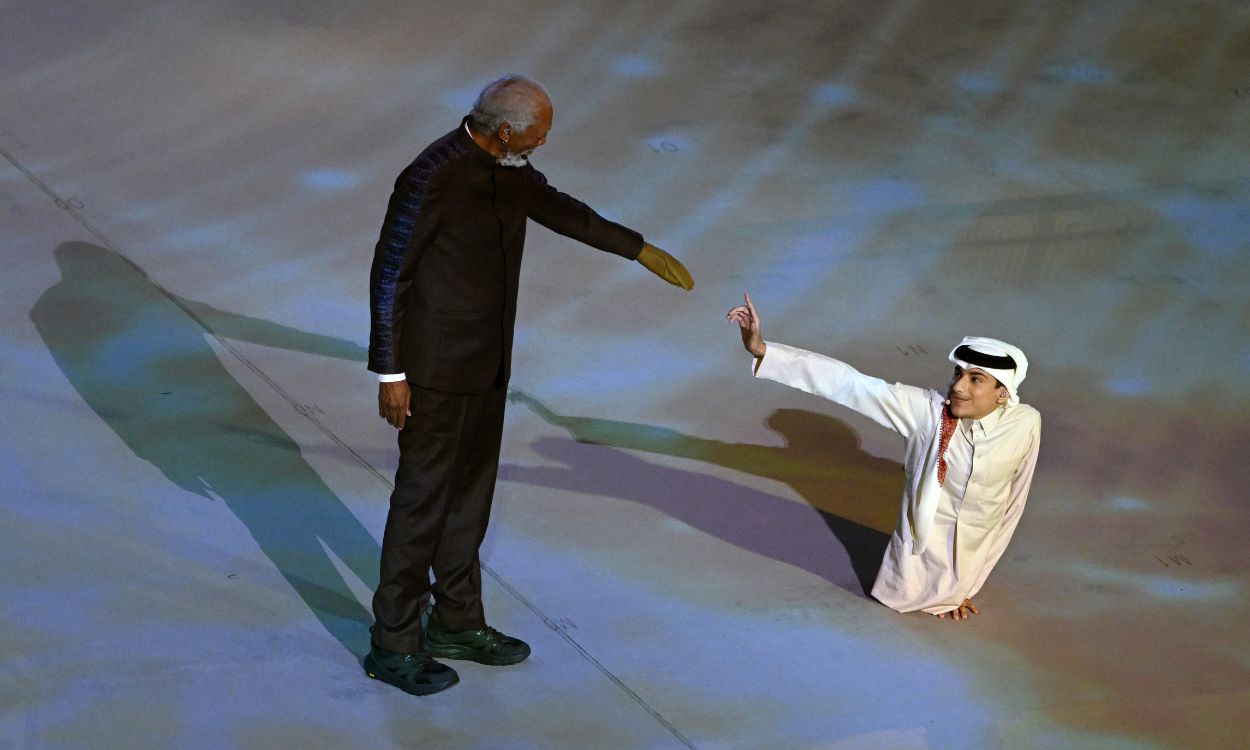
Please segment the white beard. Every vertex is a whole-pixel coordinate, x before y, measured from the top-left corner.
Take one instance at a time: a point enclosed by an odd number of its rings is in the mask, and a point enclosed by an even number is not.
[[[497,158],[497,163],[506,167],[522,167],[528,165],[528,157],[531,152],[520,153],[520,154],[509,151]]]

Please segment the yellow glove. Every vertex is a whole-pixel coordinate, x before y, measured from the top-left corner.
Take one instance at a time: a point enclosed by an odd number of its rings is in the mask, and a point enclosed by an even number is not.
[[[648,243],[644,243],[643,249],[636,260],[653,273],[672,284],[687,290],[692,290],[694,286],[694,281],[684,265],[663,250]]]

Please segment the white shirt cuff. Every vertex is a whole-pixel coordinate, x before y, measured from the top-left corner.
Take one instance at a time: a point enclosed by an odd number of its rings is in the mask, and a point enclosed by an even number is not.
[[[406,380],[406,373],[394,373],[392,374],[379,374],[378,376],[379,382],[394,382]]]
[[[774,345],[769,342],[764,341],[766,353],[763,357],[753,358],[751,363],[752,371],[752,375],[756,377],[765,377],[760,375],[760,370],[764,368],[764,364],[767,360],[770,366],[768,369],[772,369],[771,364],[772,366],[779,357],[772,357]]]

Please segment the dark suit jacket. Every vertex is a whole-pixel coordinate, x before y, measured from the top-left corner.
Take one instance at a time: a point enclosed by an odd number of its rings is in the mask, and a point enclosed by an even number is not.
[[[643,245],[641,234],[603,218],[587,206],[550,186],[543,175],[531,166],[505,167],[473,142],[463,125],[432,143],[398,176],[375,251],[370,280],[371,328],[368,369],[378,373],[404,373],[414,386],[452,393],[476,393],[508,383],[519,277],[527,218],[598,249],[635,260]]]

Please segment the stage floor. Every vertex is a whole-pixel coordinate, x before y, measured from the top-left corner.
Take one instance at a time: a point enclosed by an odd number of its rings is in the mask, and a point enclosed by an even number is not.
[[[741,2],[311,3],[6,2],[0,34],[0,452],[0,748],[856,749],[963,748],[1232,748],[1250,733],[1250,508],[1250,392],[1250,8],[1244,2]],[[555,128],[533,161],[553,183],[686,261],[698,286],[684,294],[634,265],[530,225],[499,486],[484,554],[489,622],[533,644],[533,658],[510,669],[457,665],[462,684],[420,700],[363,676],[370,600],[396,453],[394,431],[377,417],[375,376],[366,371],[368,267],[394,177],[428,142],[455,127],[483,83],[511,70],[543,80],[555,101]],[[894,613],[865,595],[899,506],[901,440],[843,408],[753,377],[726,312],[747,290],[760,307],[766,338],[831,354],[888,380],[944,388],[950,348],[967,334],[1016,342],[1032,359],[1021,396],[1043,414],[1042,454],[1023,522],[967,623]]]

